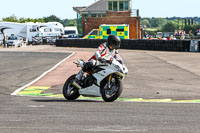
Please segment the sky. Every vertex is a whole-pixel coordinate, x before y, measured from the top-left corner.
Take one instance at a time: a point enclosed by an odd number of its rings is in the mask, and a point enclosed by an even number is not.
[[[69,19],[76,18],[76,13],[77,12],[73,11],[72,7],[81,6],[87,6],[93,3],[96,0],[53,0],[55,1],[49,0],[0,0],[0,21],[1,19],[10,16],[13,14],[19,18],[23,17],[26,18],[30,17],[31,18],[41,18],[46,16],[55,15],[61,19]],[[140,11],[140,16],[143,17],[175,17],[173,16],[180,17],[200,17],[200,10],[199,6],[200,4],[200,0],[146,0],[132,0],[132,8],[135,9],[139,9]]]

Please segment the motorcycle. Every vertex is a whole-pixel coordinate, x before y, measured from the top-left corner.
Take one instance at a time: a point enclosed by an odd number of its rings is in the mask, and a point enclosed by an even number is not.
[[[124,63],[123,59],[117,54],[113,60],[111,61],[102,62],[91,69],[86,72],[85,73],[81,81],[76,79],[76,74],[73,75],[68,78],[65,83],[63,89],[63,93],[64,97],[68,100],[73,100],[77,99],[80,95],[87,97],[102,97],[102,99],[106,102],[112,102],[116,100],[121,94],[123,89],[123,86],[122,81],[127,74],[128,70]],[[83,68],[85,63],[82,59],[78,59],[77,63],[75,63],[77,66]]]

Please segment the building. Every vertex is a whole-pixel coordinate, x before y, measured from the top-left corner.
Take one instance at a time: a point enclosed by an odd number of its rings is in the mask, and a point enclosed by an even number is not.
[[[129,26],[129,38],[132,39],[139,39],[141,38],[140,21],[139,11],[137,10],[133,10],[131,6],[132,0],[99,0],[86,7],[73,7],[74,11],[78,12],[77,13],[77,21],[79,32],[83,34],[84,35],[88,34],[91,30],[96,29],[98,29],[100,25],[105,24],[128,24]]]

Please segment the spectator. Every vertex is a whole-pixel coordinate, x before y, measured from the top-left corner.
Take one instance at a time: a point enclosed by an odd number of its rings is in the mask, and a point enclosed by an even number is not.
[[[189,32],[189,35],[190,37],[193,36],[193,33],[191,29]]]
[[[148,33],[146,31],[144,34],[145,38],[148,38]]]
[[[156,38],[156,33],[154,33],[153,37]]]
[[[200,35],[200,29],[197,29],[194,34],[196,36]]]
[[[175,29],[174,36],[178,36],[178,31],[176,30]]]
[[[197,36],[197,29],[194,33],[195,36]]]
[[[183,30],[181,30],[179,34],[180,34],[181,38],[181,39],[185,39],[185,31]]]
[[[3,34],[4,38],[3,39],[3,46],[6,47],[8,46],[6,46],[7,44],[7,38],[6,34]]]
[[[200,29],[197,30],[197,35],[200,35]]]

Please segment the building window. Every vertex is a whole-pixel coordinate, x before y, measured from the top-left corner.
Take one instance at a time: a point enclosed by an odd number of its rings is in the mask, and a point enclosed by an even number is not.
[[[111,11],[128,11],[129,9],[129,1],[108,1],[108,10]]]
[[[125,2],[121,1],[119,3],[119,11],[124,11],[124,3]]]
[[[129,10],[129,5],[128,1],[126,1],[124,2],[125,6],[125,9],[126,11]]]
[[[30,29],[30,32],[37,32],[37,29]]]
[[[113,11],[118,11],[118,2],[117,1],[113,1]]]
[[[97,14],[91,14],[91,17],[97,17]]]
[[[45,32],[51,32],[53,31],[49,28],[45,28],[44,31]]]
[[[100,19],[102,16],[102,14],[97,14],[97,15]]]
[[[120,32],[124,32],[124,29],[118,29],[115,31]]]
[[[98,13],[94,14],[89,14],[91,15],[87,14],[86,13],[85,18],[88,18],[93,17],[91,18],[98,17],[99,18],[106,17],[106,14],[104,13]]]
[[[111,11],[113,10],[112,6],[113,8],[113,2],[109,1],[108,4],[108,10]]]
[[[102,17],[106,17],[106,14],[102,14]]]

